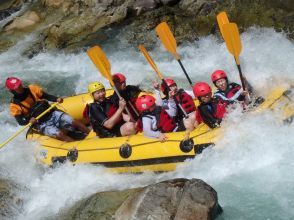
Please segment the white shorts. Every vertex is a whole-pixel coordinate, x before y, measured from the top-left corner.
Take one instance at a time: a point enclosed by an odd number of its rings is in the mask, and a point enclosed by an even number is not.
[[[62,129],[71,130],[73,130],[72,124],[73,122],[73,118],[67,114],[64,113],[60,111],[55,110],[54,112],[53,110],[51,117],[46,121],[40,124],[39,127],[40,130],[44,135],[56,138],[56,137]]]

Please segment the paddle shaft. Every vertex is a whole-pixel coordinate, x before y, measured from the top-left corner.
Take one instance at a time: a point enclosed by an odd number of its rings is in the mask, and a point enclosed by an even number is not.
[[[127,106],[125,106],[125,109],[127,113],[130,117],[131,121],[134,121],[134,119]],[[118,95],[119,99],[122,99],[122,97],[117,89],[115,85],[114,84],[113,88],[117,95]]]
[[[245,80],[242,73],[240,62],[238,58],[239,57],[235,58],[235,61],[238,69],[239,75],[241,81],[242,87],[244,91],[246,90],[247,92],[247,87],[245,81]],[[247,96],[247,101],[250,102],[251,100],[251,96],[250,98],[249,92]]]
[[[22,128],[12,136],[5,141],[0,145],[0,149],[1,148],[11,141],[12,140],[21,133],[27,128],[32,125],[32,123],[28,123],[27,125]],[[40,119],[42,117],[47,113],[59,103],[56,103],[52,105],[46,110],[38,116],[37,115],[36,120]]]
[[[184,67],[180,59],[178,59],[178,63],[179,63],[184,73],[192,88],[193,88],[193,84],[191,80]]]
[[[241,82],[243,90],[246,90],[246,86],[242,72],[241,67],[241,65],[240,64],[236,64],[238,69],[239,75]]]
[[[131,102],[129,100],[128,103],[129,104],[136,115],[138,117],[139,117],[139,113],[138,112]]]

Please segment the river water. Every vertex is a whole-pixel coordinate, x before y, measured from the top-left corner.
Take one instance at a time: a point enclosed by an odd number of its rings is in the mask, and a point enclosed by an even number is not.
[[[212,186],[218,193],[219,201],[225,211],[219,219],[235,220],[240,219],[294,219],[294,159],[294,125],[285,125],[276,119],[276,115],[267,111],[261,114],[251,114],[243,115],[237,108],[223,123],[223,135],[214,148],[207,149],[190,163],[180,167],[174,172],[161,174],[145,173],[141,175],[126,174],[122,175],[108,173],[104,168],[90,165],[71,166],[67,164],[55,169],[51,169],[37,163],[34,156],[36,143],[25,142],[24,134],[20,135],[0,150],[0,178],[8,179],[18,184],[22,190],[15,193],[24,201],[23,211],[16,213],[16,219],[42,219],[55,214],[64,208],[69,207],[79,200],[99,191],[122,189],[143,186],[160,181],[178,177],[202,179]],[[97,80],[109,85],[99,74],[87,56],[85,52],[69,55],[58,53],[41,53],[30,60],[20,55],[26,44],[35,38],[32,34],[7,52],[0,54],[0,124],[0,143],[20,129],[9,114],[8,105],[11,96],[4,88],[5,79],[11,75],[23,78],[24,84],[35,83],[41,85],[48,93],[64,96],[72,95],[76,93],[86,92],[88,83]],[[245,75],[259,93],[265,96],[274,86],[294,84],[294,44],[282,33],[277,33],[270,29],[252,28],[241,35],[243,48],[240,58],[243,71]],[[239,82],[237,69],[233,57],[229,54],[223,41],[212,36],[208,36],[196,42],[180,46],[177,50],[182,57],[182,61],[193,81],[210,81],[210,73],[217,69],[224,69],[229,75],[231,80]],[[151,80],[156,76],[137,49],[129,47],[125,44],[120,51],[110,45],[103,45],[112,67],[112,72],[124,72],[130,84],[139,84],[146,89],[151,89]],[[150,53],[163,74],[175,78],[181,87],[189,89],[189,86],[177,62],[165,50],[158,41],[158,47]]]

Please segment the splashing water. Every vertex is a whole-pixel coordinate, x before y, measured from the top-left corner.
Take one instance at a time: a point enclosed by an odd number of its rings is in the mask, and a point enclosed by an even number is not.
[[[2,148],[0,154],[0,177],[12,180],[18,184],[24,189],[18,196],[24,200],[24,210],[16,215],[18,219],[41,219],[57,213],[63,208],[71,206],[77,201],[99,191],[131,188],[141,186],[168,179],[178,177],[202,179],[215,188],[218,193],[219,200],[224,209],[224,213],[219,219],[291,219],[294,215],[294,193],[293,189],[294,185],[293,161],[294,125],[284,125],[275,119],[274,114],[268,111],[261,114],[252,114],[242,115],[240,111],[236,110],[224,121],[222,138],[217,142],[215,147],[207,149],[190,163],[179,167],[175,172],[160,174],[147,173],[140,175],[125,174],[121,175],[108,173],[103,167],[97,167],[90,165],[81,165],[73,167],[69,164],[53,169],[37,164],[34,158],[34,151],[36,143],[25,142],[23,134]],[[25,83],[38,83],[49,93],[66,96],[76,93],[86,92],[88,83],[98,80],[108,85],[107,81],[102,78],[86,55],[82,53],[73,55],[63,54],[42,53],[30,59],[20,56],[22,50],[27,42],[34,39],[32,35],[7,52],[0,54],[0,87],[1,93],[0,122],[1,142],[16,132],[19,128],[13,118],[9,115],[8,106],[10,94],[4,88],[5,79],[11,75],[21,77]],[[274,86],[294,84],[294,63],[289,61],[294,60],[294,44],[282,34],[269,29],[253,28],[242,34],[243,49],[241,56],[241,65],[245,76],[262,95],[267,94]],[[182,61],[193,81],[210,80],[210,73],[216,69],[223,69],[228,72],[231,80],[239,82],[237,69],[232,56],[228,53],[224,43],[213,36],[208,36],[194,43],[185,44],[178,48],[178,52],[182,55]],[[110,48],[106,52],[112,66],[112,72],[124,72],[127,76],[127,80],[133,84],[141,84],[144,89],[151,89],[151,81],[156,75],[140,53],[131,48],[120,51]],[[161,46],[150,53],[164,75],[174,77],[182,88],[190,88],[177,62]]]

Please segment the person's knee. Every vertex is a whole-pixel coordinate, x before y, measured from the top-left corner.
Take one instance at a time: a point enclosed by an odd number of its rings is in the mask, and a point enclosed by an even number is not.
[[[135,128],[135,123],[131,122],[126,122],[123,126],[122,128],[122,132],[121,132],[123,136],[134,134],[136,129]]]
[[[73,139],[66,135],[63,131],[59,131],[56,135],[56,138],[63,141],[67,141],[68,142],[73,141]]]
[[[186,118],[188,119],[184,119],[184,122],[183,120],[185,128],[188,130],[193,130],[194,128],[194,120],[190,118]]]

